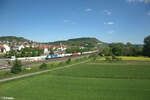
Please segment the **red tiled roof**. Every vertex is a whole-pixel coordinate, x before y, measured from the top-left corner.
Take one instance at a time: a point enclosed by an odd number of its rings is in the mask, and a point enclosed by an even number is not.
[[[3,47],[3,45],[0,45],[0,49],[4,48]]]

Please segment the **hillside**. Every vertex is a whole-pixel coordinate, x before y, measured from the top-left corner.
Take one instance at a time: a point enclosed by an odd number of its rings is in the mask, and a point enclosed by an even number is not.
[[[57,45],[61,44],[60,43],[65,45],[74,46],[79,46],[90,47],[94,47],[100,44],[102,44],[104,43],[95,38],[91,38],[87,37],[89,38],[85,37],[87,38],[79,38],[71,39],[64,41],[62,41],[50,42],[47,44]]]
[[[6,41],[11,42],[27,42],[31,41],[22,37],[10,36],[1,36],[0,39],[1,42],[8,42]]]
[[[90,48],[97,47],[102,47],[106,46],[106,43],[102,42],[95,38],[85,37],[81,38],[78,38],[70,39],[62,41],[57,41],[53,42],[41,43],[44,44],[57,45],[61,44],[71,46],[77,46],[92,47]],[[8,41],[9,42],[17,43],[22,42],[30,42],[31,40],[26,39],[23,37],[9,36],[3,36],[1,37],[0,38],[0,42],[4,43]]]

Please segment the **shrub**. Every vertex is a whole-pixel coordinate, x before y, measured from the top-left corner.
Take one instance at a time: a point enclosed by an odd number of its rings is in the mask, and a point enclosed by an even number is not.
[[[121,58],[116,58],[117,61],[121,61],[123,59]]]
[[[12,68],[11,69],[11,73],[17,74],[22,71],[22,66],[21,61],[20,61],[16,59],[14,63]]]
[[[91,57],[94,62],[98,57],[98,54],[93,54],[89,56],[90,59]]]
[[[67,64],[71,63],[71,58],[69,58],[66,62]]]
[[[47,68],[47,64],[45,63],[43,63],[40,65],[40,69],[46,69]]]
[[[113,53],[112,56],[112,60],[116,60],[117,58]]]
[[[107,61],[111,61],[112,59],[110,57],[106,56],[105,59]]]

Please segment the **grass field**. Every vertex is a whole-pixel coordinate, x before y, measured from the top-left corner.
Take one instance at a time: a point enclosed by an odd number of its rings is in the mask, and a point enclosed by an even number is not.
[[[91,62],[84,64],[82,64],[68,68],[50,72],[43,74],[35,76],[25,78],[12,81],[9,81],[4,83],[0,83],[0,99],[4,100],[4,97],[12,97],[16,100],[150,100],[150,63],[148,62],[135,62],[130,61],[129,63],[126,62],[122,63],[118,62],[108,63],[104,62],[100,63]]]

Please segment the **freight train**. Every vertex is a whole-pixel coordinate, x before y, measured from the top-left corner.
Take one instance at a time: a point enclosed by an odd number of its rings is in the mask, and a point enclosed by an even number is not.
[[[60,54],[47,55],[46,58],[47,59],[60,58],[64,57],[75,56],[86,55],[98,52],[96,51],[90,51],[86,52],[81,52],[83,53],[78,52],[74,53]]]
[[[18,58],[16,59],[23,61],[39,61],[43,60],[47,59],[45,60],[51,59],[60,58],[74,56],[87,55],[98,52],[99,51],[87,51],[89,52],[85,52],[79,53],[81,52],[76,53],[72,53],[62,54],[56,54],[44,56],[32,57],[28,57]],[[10,60],[10,61],[14,61],[16,58],[14,57],[13,56]]]

